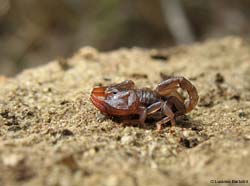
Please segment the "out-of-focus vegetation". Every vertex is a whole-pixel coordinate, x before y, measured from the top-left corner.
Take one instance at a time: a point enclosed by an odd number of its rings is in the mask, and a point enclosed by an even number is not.
[[[35,66],[59,56],[65,57],[69,56],[81,46],[90,45],[102,50],[110,50],[122,47],[140,46],[143,47],[167,47],[178,44],[202,40],[213,37],[219,37],[235,34],[248,37],[250,29],[250,0],[219,0],[201,1],[191,0],[128,0],[124,1],[120,0],[52,0],[0,0],[0,74],[12,75],[27,67]]]

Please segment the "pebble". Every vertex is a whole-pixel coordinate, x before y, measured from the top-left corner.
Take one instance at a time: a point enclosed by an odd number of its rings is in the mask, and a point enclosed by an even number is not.
[[[79,55],[84,58],[87,59],[96,59],[98,55],[98,52],[95,48],[88,46],[85,47],[80,49],[78,55]]]
[[[134,141],[134,137],[126,135],[127,136],[123,136],[121,139],[121,143],[124,145],[127,145],[132,143]]]
[[[4,165],[9,166],[15,167],[13,166],[15,166],[25,158],[21,155],[15,154],[7,154],[9,155],[2,156],[2,160]]]

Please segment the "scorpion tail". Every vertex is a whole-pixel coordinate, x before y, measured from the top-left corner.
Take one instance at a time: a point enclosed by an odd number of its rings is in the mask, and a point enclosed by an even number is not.
[[[162,96],[166,96],[171,95],[172,92],[177,90],[179,88],[186,90],[189,96],[189,99],[184,102],[185,106],[186,112],[190,112],[196,105],[198,102],[199,97],[196,89],[190,81],[185,78],[180,76],[181,77],[172,77],[164,81],[157,86],[156,91]]]
[[[188,92],[189,98],[185,103],[186,112],[189,112],[194,109],[195,106],[197,105],[199,97],[197,91],[197,90],[192,83],[183,77],[181,77],[180,83],[180,87]]]

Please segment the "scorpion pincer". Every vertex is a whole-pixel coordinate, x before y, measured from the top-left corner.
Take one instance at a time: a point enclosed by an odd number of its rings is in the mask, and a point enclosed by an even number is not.
[[[109,86],[103,86],[94,88],[91,93],[91,100],[94,105],[99,109],[101,113],[107,116],[114,116],[124,118],[129,118],[131,116],[138,115],[137,119],[132,121],[140,125],[144,126],[147,118],[152,118],[157,121],[156,125],[158,131],[162,130],[163,125],[171,121],[171,126],[175,125],[175,118],[186,114],[194,109],[197,104],[198,100],[198,94],[196,89],[189,80],[183,77],[171,77],[157,85],[157,87],[153,90],[146,88],[136,88],[134,82],[130,80],[127,80],[117,84],[113,84]],[[188,99],[184,99],[181,95],[176,89],[180,88],[187,91],[188,95]]]

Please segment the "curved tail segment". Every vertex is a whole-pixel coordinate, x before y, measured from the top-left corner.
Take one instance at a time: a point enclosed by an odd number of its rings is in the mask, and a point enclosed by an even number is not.
[[[172,77],[162,82],[156,87],[156,91],[158,92],[160,96],[168,96],[172,94],[174,91],[175,93],[177,89],[180,88],[187,91],[188,95],[189,95],[189,99],[184,102],[186,110],[186,113],[189,112],[194,109],[194,108],[198,102],[199,97],[196,89],[190,81],[185,78],[180,76],[181,77]]]

